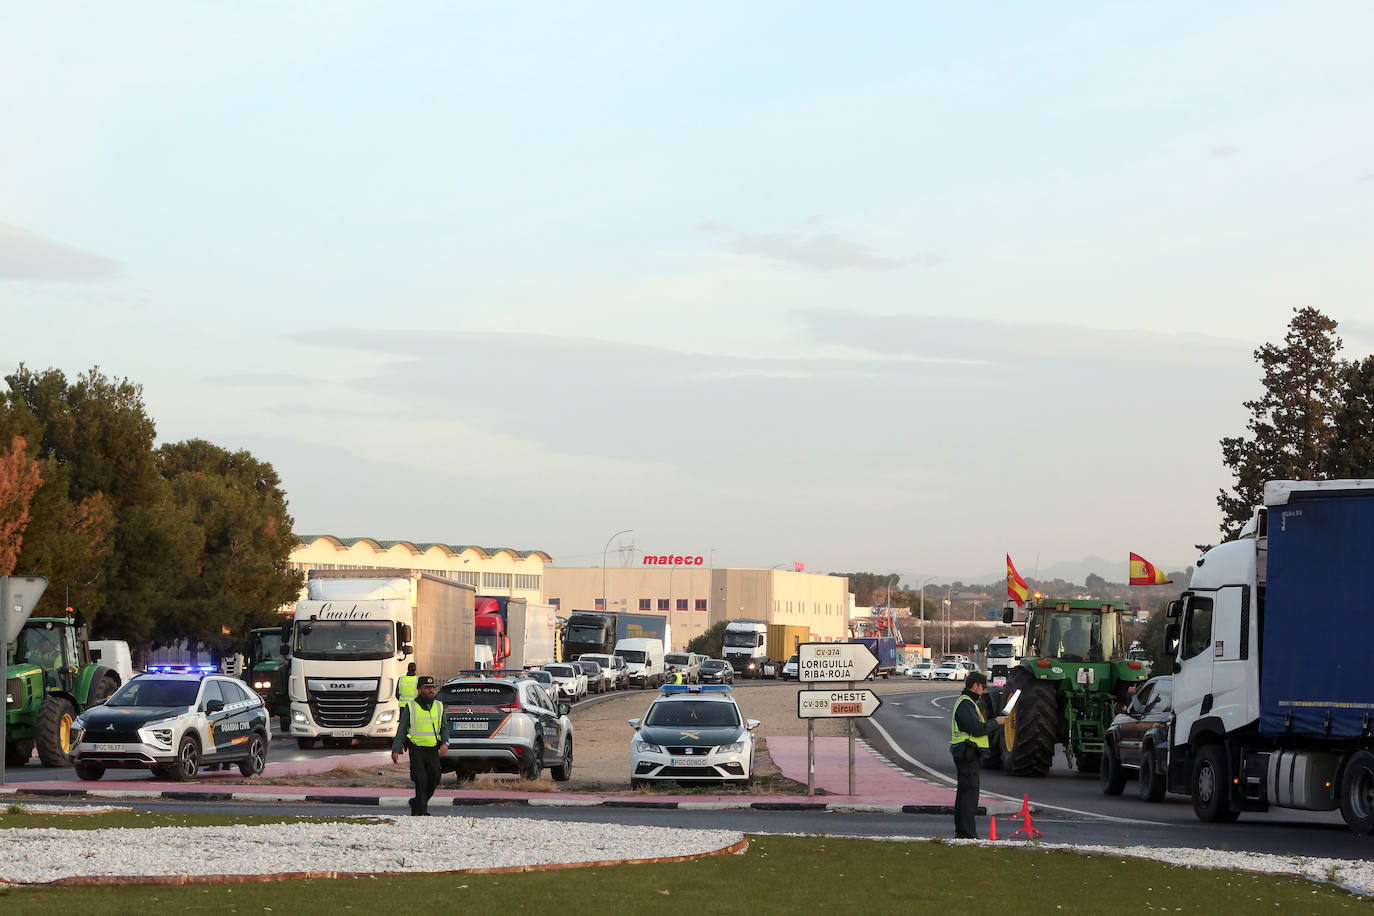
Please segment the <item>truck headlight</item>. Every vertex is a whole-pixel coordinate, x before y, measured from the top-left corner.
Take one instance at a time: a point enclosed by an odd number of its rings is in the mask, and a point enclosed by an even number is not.
[[[390,723],[395,717],[395,713],[392,711],[385,711],[378,716],[378,724]]]
[[[636,753],[663,753],[661,746],[643,741],[637,738],[632,743],[632,750]]]
[[[298,710],[293,710],[291,716],[293,722],[305,724],[308,721],[305,713]]]
[[[256,680],[252,685],[255,690],[269,690],[272,686],[272,682],[269,680]]]

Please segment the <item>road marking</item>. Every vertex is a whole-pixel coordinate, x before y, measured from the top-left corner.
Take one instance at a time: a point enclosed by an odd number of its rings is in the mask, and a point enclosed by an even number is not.
[[[958,785],[956,780],[928,766],[905,752],[875,718],[871,718],[867,721],[877,730],[892,749],[905,760],[922,771],[946,784],[953,786]],[[1059,811],[1117,823],[1140,824],[1155,826],[1171,826],[1170,824],[1135,818],[1126,818],[1113,816],[1061,806],[1038,802],[1034,805],[1041,809]],[[981,795],[1012,803],[1017,803],[1017,799],[997,793],[979,791]]]
[[[924,715],[910,714],[906,714],[906,717],[916,719],[940,719],[945,718],[942,716]]]

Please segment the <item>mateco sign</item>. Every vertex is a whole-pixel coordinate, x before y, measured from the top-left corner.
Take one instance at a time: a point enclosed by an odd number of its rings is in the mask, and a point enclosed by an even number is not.
[[[864,679],[878,666],[878,661],[868,646],[862,643],[805,643],[798,646],[798,677],[801,682],[842,681],[859,681]]]
[[[701,556],[662,555],[644,555],[642,559],[642,565],[696,566],[702,566],[705,559]]]

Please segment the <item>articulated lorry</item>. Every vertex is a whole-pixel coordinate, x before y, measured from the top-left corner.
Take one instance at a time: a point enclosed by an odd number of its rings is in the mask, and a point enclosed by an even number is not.
[[[1166,640],[1173,650],[1173,715],[1167,759],[1156,759],[1171,791],[1190,795],[1197,818],[1205,822],[1233,822],[1243,812],[1279,807],[1320,811],[1340,810],[1347,825],[1358,834],[1374,833],[1374,668],[1369,659],[1374,640],[1374,606],[1370,597],[1370,559],[1374,554],[1374,480],[1272,481],[1264,487],[1264,504],[1257,508],[1237,539],[1212,548],[1199,562],[1188,589],[1169,606]]]
[[[491,649],[493,666],[496,670],[535,667],[557,661],[558,635],[555,610],[552,605],[530,604],[524,599],[501,596],[477,596],[475,607],[476,640]]]
[[[356,569],[352,570],[311,570],[307,582],[307,599],[296,602],[290,650],[290,733],[304,750],[321,741],[327,746],[342,746],[357,738],[391,741],[398,725],[397,682],[413,660],[419,675],[432,675],[439,683],[475,667],[475,588],[449,579],[402,569]]]
[[[613,654],[617,643],[622,639],[656,639],[661,641],[666,652],[672,649],[670,624],[666,615],[574,611],[570,617],[563,643],[563,658],[576,661],[582,654]]]
[[[758,620],[729,620],[724,631],[722,651],[724,660],[729,663],[738,677],[760,677],[765,663],[768,659],[768,624]]]

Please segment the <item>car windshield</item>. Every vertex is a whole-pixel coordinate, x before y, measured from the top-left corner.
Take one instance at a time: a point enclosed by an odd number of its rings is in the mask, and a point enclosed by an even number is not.
[[[572,677],[576,674],[570,666],[562,665],[549,665],[543,669],[553,677]]]
[[[195,703],[200,685],[198,681],[188,680],[168,680],[141,678],[135,678],[116,691],[107,701],[105,705],[112,707],[190,707]]]
[[[41,625],[23,626],[15,641],[14,661],[17,664],[29,664],[51,669],[62,667],[63,661],[63,629],[56,627],[49,629]]]
[[[709,671],[721,669],[726,666],[723,661],[715,660],[707,660],[701,664],[701,669]]]
[[[592,661],[603,667],[609,667],[613,664],[611,656],[603,655],[585,655],[581,656],[580,660]]]
[[[919,669],[928,669],[934,667],[933,663],[929,662],[920,662],[915,666]]]
[[[566,643],[601,643],[605,636],[606,629],[605,624],[596,624],[592,625],[582,624],[575,624],[569,626],[564,638]]]
[[[546,671],[538,670],[540,671],[532,671],[528,672],[529,676],[542,684],[548,685],[553,682],[552,676]]]
[[[267,630],[260,632],[251,633],[249,651],[250,663],[254,665],[272,661],[280,661],[283,642],[281,630]]]
[[[628,663],[643,664],[645,661],[645,652],[638,650],[617,650],[615,654]]]
[[[740,721],[737,709],[733,703],[701,700],[670,700],[653,703],[644,722],[649,726],[717,727],[738,726]]]
[[[310,620],[296,623],[294,655],[302,659],[376,660],[391,657],[395,654],[392,622],[387,620]]]
[[[446,685],[437,693],[437,698],[447,709],[456,706],[500,706],[517,704],[517,692],[515,686],[499,683],[485,683],[481,684],[466,684]]]
[[[580,660],[577,665],[583,672],[593,676],[600,673],[601,668],[596,662],[588,660]]]
[[[664,656],[665,664],[682,665],[687,665],[691,663],[688,655],[679,653],[669,653]]]

